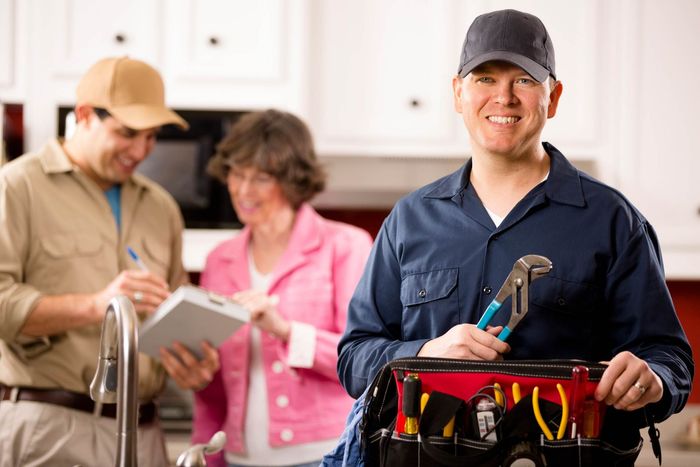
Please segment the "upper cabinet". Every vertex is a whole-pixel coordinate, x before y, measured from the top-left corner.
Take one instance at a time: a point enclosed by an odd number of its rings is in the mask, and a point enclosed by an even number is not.
[[[328,154],[374,154],[464,157],[469,152],[468,139],[463,123],[453,106],[452,79],[457,71],[462,45],[468,26],[476,16],[487,11],[505,8],[525,9],[541,17],[547,26],[555,44],[558,76],[565,84],[565,93],[557,116],[547,124],[545,139],[568,147],[576,158],[590,159],[599,154],[601,121],[589,118],[604,98],[594,77],[605,57],[599,49],[598,35],[589,33],[600,26],[601,11],[598,1],[582,0],[563,2],[556,0],[506,1],[474,1],[444,0],[437,4],[428,0],[365,0],[349,2],[341,0],[315,0],[312,4],[314,51],[311,58],[313,83],[310,107],[311,117],[320,152]]]
[[[308,34],[308,2],[288,0],[121,0],[26,0],[31,6],[32,40],[35,51],[30,52],[32,73],[27,114],[29,120],[44,120],[32,124],[28,147],[35,149],[48,137],[55,135],[57,105],[73,105],[76,83],[90,65],[105,57],[126,55],[149,62],[160,71],[165,81],[168,104],[176,108],[245,109],[276,107],[303,113],[306,97]],[[7,60],[2,49],[0,60]]]
[[[695,0],[675,0],[672,8],[656,0],[634,1],[634,10],[616,11],[625,40],[618,54],[625,59],[610,71],[610,84],[617,91],[620,123],[616,128],[619,141],[617,157],[612,157],[618,165],[619,186],[653,225],[661,243],[666,270],[676,278],[700,278],[700,160],[696,137],[699,120],[697,113],[700,108],[700,87],[694,82],[700,71],[700,55],[694,49],[697,27],[700,16],[700,6]]]
[[[216,108],[247,108],[280,107],[300,112],[304,93],[308,36],[307,23],[308,9],[306,1],[275,0],[170,0],[165,9],[165,30],[164,65],[168,79],[169,92],[183,105],[196,104],[201,107]]]
[[[117,2],[108,0],[54,0],[47,2],[41,2],[42,15],[46,18],[47,27],[44,46],[51,52],[47,54],[50,76],[70,78],[80,77],[90,65],[103,57],[127,55],[152,63],[158,62],[160,47],[160,31],[162,24],[159,18],[159,3],[155,1],[121,0]]]
[[[0,0],[0,102],[23,102],[25,98],[25,78],[27,53],[26,52],[27,27],[26,10],[24,3],[19,0]]]
[[[459,45],[454,20],[456,2],[442,2],[438,5],[426,0],[358,0],[350,2],[342,0],[316,0],[312,3],[313,33],[311,117],[319,152],[327,154],[378,154],[421,155],[444,151],[446,146],[452,146],[463,132],[451,106],[451,79],[457,66]]]

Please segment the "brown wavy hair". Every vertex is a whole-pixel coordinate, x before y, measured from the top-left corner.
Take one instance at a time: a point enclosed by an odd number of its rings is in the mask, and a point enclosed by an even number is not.
[[[215,154],[208,164],[207,172],[225,184],[231,167],[251,167],[271,175],[280,183],[284,195],[295,210],[325,188],[326,174],[316,157],[311,134],[304,121],[289,113],[269,108],[269,110],[248,113],[235,122],[227,135],[217,147]]]

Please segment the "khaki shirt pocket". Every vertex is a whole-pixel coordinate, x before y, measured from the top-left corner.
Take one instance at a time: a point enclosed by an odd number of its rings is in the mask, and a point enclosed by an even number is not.
[[[171,251],[168,244],[166,245],[154,238],[150,237],[144,237],[141,242],[145,253],[144,261],[149,268],[150,271],[167,281],[170,281],[169,272],[169,266],[171,263]]]
[[[27,284],[41,284],[41,291],[47,294],[82,293],[88,293],[93,292],[104,285],[101,280],[97,283],[96,279],[107,275],[110,267],[105,263],[106,259],[101,253],[103,248],[103,243],[100,237],[96,233],[80,231],[78,232],[64,232],[45,235],[40,241],[39,255],[36,259],[36,267],[28,268]]]
[[[93,256],[97,254],[101,248],[101,242],[98,237],[80,232],[65,233],[51,234],[44,237],[41,241],[42,248],[47,255],[55,259],[68,259],[85,256]]]

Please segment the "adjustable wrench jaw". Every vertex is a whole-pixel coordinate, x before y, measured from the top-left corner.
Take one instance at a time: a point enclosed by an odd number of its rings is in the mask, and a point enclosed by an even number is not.
[[[529,302],[529,287],[532,282],[548,274],[552,268],[552,263],[548,258],[538,255],[526,255],[517,260],[506,282],[511,287],[503,287],[510,290],[511,300],[511,315],[508,322],[503,331],[499,336],[500,340],[505,340],[513,329],[515,328],[528,312]]]

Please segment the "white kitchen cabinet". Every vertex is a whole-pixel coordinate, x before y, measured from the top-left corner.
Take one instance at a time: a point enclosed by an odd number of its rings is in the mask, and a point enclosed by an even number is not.
[[[30,5],[31,35],[32,45],[26,54],[30,57],[26,113],[29,149],[38,149],[46,139],[55,136],[57,125],[57,106],[74,104],[76,86],[81,75],[100,58],[125,55],[146,61],[160,70],[166,85],[166,99],[170,106],[183,109],[214,109],[241,110],[276,107],[301,113],[305,112],[308,35],[308,2],[304,0],[119,0],[25,0]],[[8,61],[4,49],[0,49],[0,60]],[[3,67],[0,72],[0,92],[2,91]],[[13,0],[0,0],[9,4]]]
[[[433,2],[425,0],[362,0],[349,2],[342,0],[315,0],[313,4],[313,35],[311,117],[319,152],[327,154],[394,154],[401,155],[424,154],[434,148],[452,143],[462,130],[451,108],[451,78],[457,66],[459,45],[455,39],[454,2]]]
[[[670,4],[649,0],[622,3],[632,9],[624,8],[617,12],[626,42],[621,54],[626,61],[612,71],[611,84],[618,87],[620,125],[618,134],[620,139],[618,160],[621,188],[653,225],[658,234],[668,275],[675,278],[700,278],[700,160],[697,141],[698,113],[700,106],[700,88],[695,82],[700,72],[700,56],[695,49],[697,26],[700,20],[700,4],[693,0],[675,0]]]
[[[600,51],[599,34],[601,13],[599,1],[581,0],[566,2],[555,0],[503,1],[469,1],[447,0],[436,3],[426,0],[342,1],[315,0],[312,10],[315,52],[312,59],[314,85],[311,97],[311,118],[320,152],[325,154],[447,156],[463,157],[469,152],[467,135],[460,117],[453,109],[451,80],[457,70],[463,40],[469,25],[478,14],[496,9],[516,8],[541,16],[552,36],[556,48],[558,76],[565,82],[565,93],[558,115],[547,124],[545,138],[570,149],[575,159],[593,159],[600,151],[600,134],[605,122],[590,117],[603,100],[595,74],[607,56]]]
[[[165,54],[164,67],[169,89],[178,104],[208,108],[246,109],[251,108],[278,107],[300,111],[305,94],[302,78],[306,72],[307,25],[308,7],[306,1],[274,0],[170,0],[165,9]]]
[[[0,102],[7,102],[20,103],[24,100],[25,92],[25,72],[27,36],[26,7],[20,0],[0,0]]]
[[[126,55],[152,63],[158,63],[160,48],[160,34],[162,26],[160,19],[160,2],[151,0],[57,0],[47,1],[40,1],[42,15],[49,19],[46,23],[46,39],[51,39],[45,44],[51,52],[48,56],[51,76],[58,77],[80,77],[91,64],[104,57]]]

